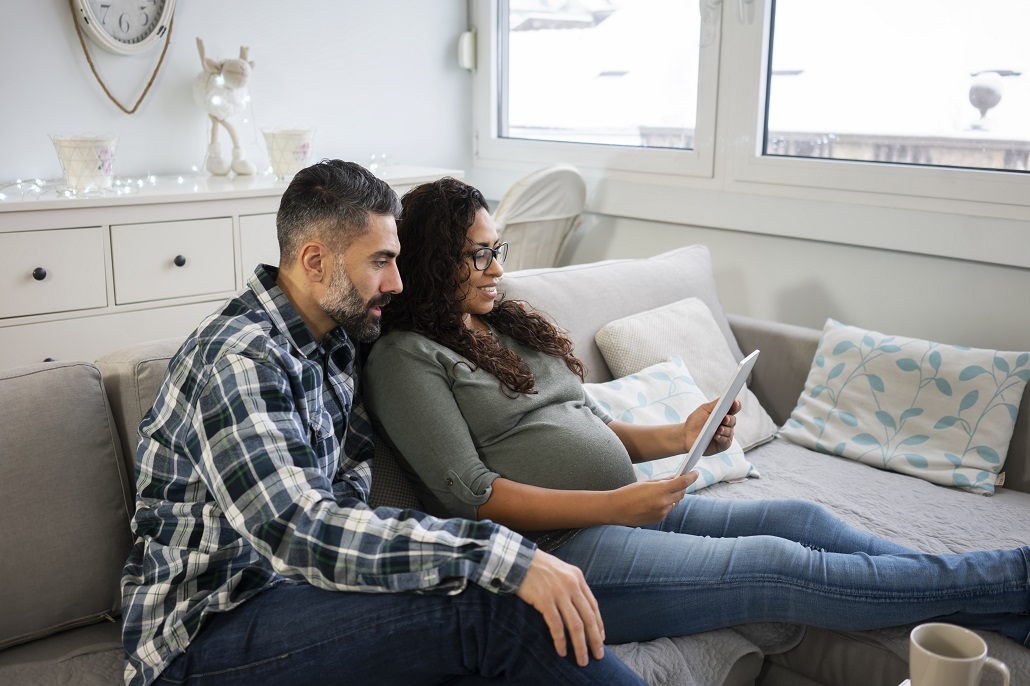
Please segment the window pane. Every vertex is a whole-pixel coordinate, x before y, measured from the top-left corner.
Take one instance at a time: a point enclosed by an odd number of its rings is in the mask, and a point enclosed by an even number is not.
[[[696,120],[700,22],[698,0],[511,0],[501,7],[498,128],[500,137],[615,145],[692,149]]]
[[[1002,170],[1027,171],[1030,148],[1030,1],[1017,0],[775,0],[764,154]]]

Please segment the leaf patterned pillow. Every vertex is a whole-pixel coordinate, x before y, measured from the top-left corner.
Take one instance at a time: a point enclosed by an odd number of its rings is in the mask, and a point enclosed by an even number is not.
[[[673,356],[667,361],[650,366],[634,374],[608,382],[584,384],[584,389],[595,402],[616,419],[624,422],[651,425],[681,423],[698,407],[708,400],[695,382],[680,356]],[[721,481],[733,481],[760,474],[746,458],[735,437],[729,449],[718,454],[702,457],[695,468],[700,477],[687,489],[692,492]],[[633,465],[638,480],[654,479],[673,475],[683,456],[679,455]]]
[[[993,494],[997,478],[1003,466],[1025,386],[1030,378],[1030,352],[1005,352],[957,346],[864,330],[828,319],[802,394],[790,418],[779,431],[780,437],[815,450],[986,495]]]

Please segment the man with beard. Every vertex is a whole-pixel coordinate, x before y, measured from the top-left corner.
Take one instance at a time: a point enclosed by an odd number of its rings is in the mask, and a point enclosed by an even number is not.
[[[395,260],[400,250],[395,219],[401,206],[391,187],[357,164],[328,159],[298,173],[284,192],[277,218],[281,266],[258,265],[246,288],[198,326],[173,358],[154,404],[139,427],[136,512],[132,522],[135,542],[122,575],[127,684],[375,684],[504,683],[642,683],[623,663],[603,653],[603,628],[594,598],[578,570],[537,549],[533,543],[494,523],[435,518],[415,511],[368,507],[374,437],[357,386],[361,345],[379,336],[381,310],[402,287]]]

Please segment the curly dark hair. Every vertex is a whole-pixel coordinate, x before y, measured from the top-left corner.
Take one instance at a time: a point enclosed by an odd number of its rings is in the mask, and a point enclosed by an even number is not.
[[[516,393],[535,394],[535,376],[522,358],[501,344],[490,334],[474,331],[464,325],[460,286],[470,278],[471,270],[467,258],[469,247],[467,233],[480,209],[489,210],[487,202],[479,190],[457,179],[447,177],[413,188],[402,197],[402,212],[397,231],[402,248],[397,261],[404,288],[383,311],[383,330],[412,330],[460,354],[468,360],[472,369],[481,368],[492,374],[506,387]],[[584,379],[585,366],[573,353],[573,342],[543,315],[521,302],[502,299],[497,300],[492,310],[481,318],[496,330],[510,336],[530,348],[562,359],[571,371]]]

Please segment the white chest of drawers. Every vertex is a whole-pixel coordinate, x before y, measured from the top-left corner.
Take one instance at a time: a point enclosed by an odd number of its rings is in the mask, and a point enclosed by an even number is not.
[[[129,192],[86,197],[59,197],[54,192],[37,196],[12,186],[2,190],[0,200],[0,368],[53,359],[91,360],[131,343],[188,334],[208,314],[242,287],[258,263],[278,264],[275,216],[285,184],[266,176],[226,178],[200,176],[195,178],[165,177],[147,180]],[[415,185],[447,175],[461,178],[461,170],[392,166],[380,173],[400,194]]]

